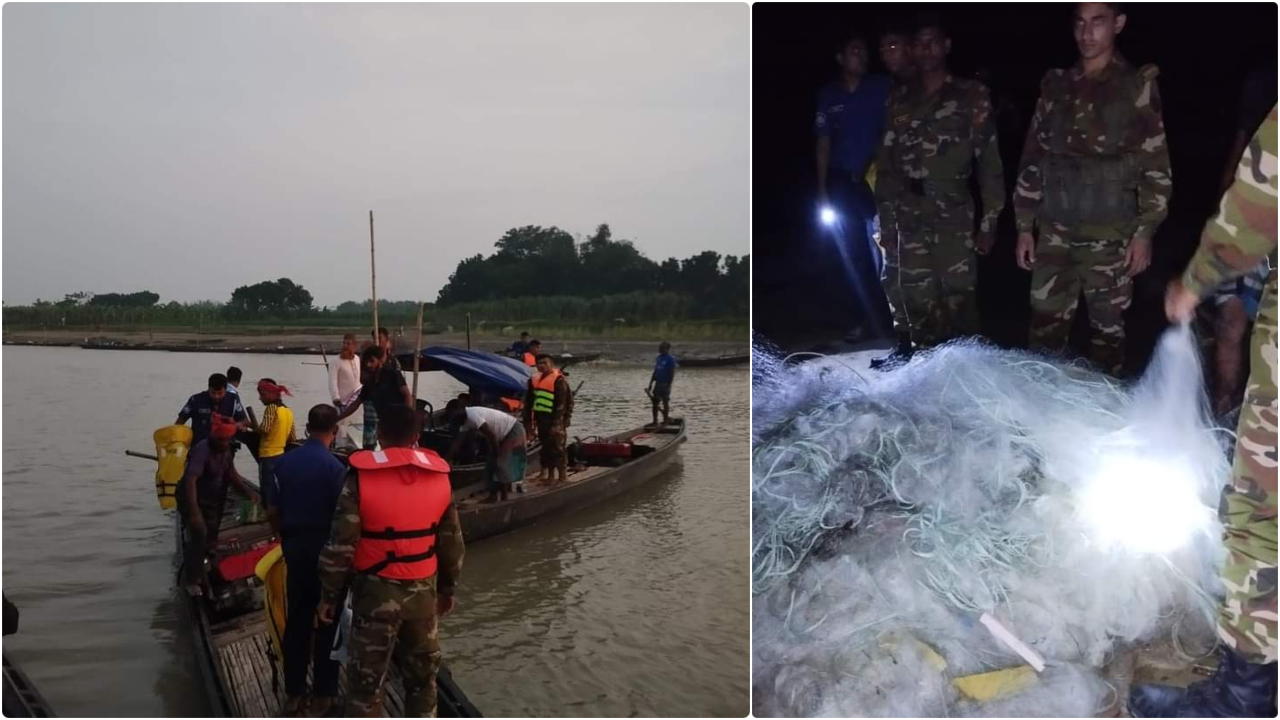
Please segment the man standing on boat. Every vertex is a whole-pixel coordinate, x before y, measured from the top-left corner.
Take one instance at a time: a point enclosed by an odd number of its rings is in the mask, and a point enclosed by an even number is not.
[[[259,399],[264,405],[262,422],[255,426],[260,439],[258,452],[259,468],[259,485],[262,495],[269,507],[271,503],[275,484],[274,469],[276,461],[283,455],[287,446],[295,441],[294,419],[292,410],[283,403],[282,396],[291,394],[286,386],[277,385],[271,378],[264,378],[258,382]]]
[[[378,439],[385,450],[378,452],[357,452],[350,457],[351,469],[339,498],[330,537],[319,559],[322,599],[316,613],[319,623],[331,623],[350,577],[353,619],[349,647],[347,716],[380,717],[384,697],[383,684],[393,657],[403,677],[405,717],[433,717],[436,709],[436,677],[442,658],[438,637],[438,617],[450,613],[456,605],[454,593],[462,567],[464,546],[459,519],[453,503],[447,465],[434,451],[414,447],[419,429],[413,409],[395,404],[379,415]]]
[[[678,364],[674,356],[670,354],[670,342],[663,341],[659,346],[659,352],[646,394],[650,397],[652,405],[653,425],[658,425],[659,404],[661,403],[662,409],[663,425],[669,421],[670,401],[670,392]]]
[[[333,403],[338,412],[342,411],[346,403],[354,400],[354,395],[360,390],[361,381],[360,359],[357,355],[357,340],[355,334],[348,333],[344,336],[340,353],[331,366],[329,374],[329,388]],[[352,448],[356,445],[352,435],[355,425],[351,419],[346,419],[340,422],[336,443],[338,447]]]
[[[461,398],[449,401],[446,407],[446,418],[457,434],[449,450],[447,459],[451,462],[457,449],[469,433],[478,432],[484,436],[490,449],[487,455],[488,487],[489,495],[483,502],[490,503],[507,500],[510,487],[514,485],[517,492],[523,492],[521,485],[527,464],[526,448],[527,435],[523,426],[513,415],[496,409],[484,407],[470,407]]]
[[[182,425],[190,418],[193,432],[192,447],[209,437],[214,415],[218,415],[231,419],[241,428],[248,428],[247,415],[237,395],[228,393],[228,378],[218,372],[209,377],[207,390],[191,396],[178,415],[175,424]]]
[[[231,443],[238,426],[232,421],[215,413],[207,438],[194,444],[187,458],[184,474],[177,488],[178,509],[186,521],[184,547],[184,581],[187,591],[193,595],[200,594],[204,578],[204,557],[216,544],[225,505],[228,482],[234,483],[241,492],[256,503],[260,501],[259,494],[250,488],[235,468]]]
[[[280,536],[287,569],[287,616],[283,644],[286,699],[285,712],[292,715],[300,710],[307,687],[307,669],[312,656],[313,620],[322,596],[318,566],[320,554],[328,540],[338,498],[348,470],[328,451],[339,431],[336,409],[322,403],[310,409],[306,426],[308,440],[301,448],[280,457],[274,468],[275,485],[267,515]],[[311,716],[324,716],[338,691],[338,664],[329,657],[336,625],[330,623],[314,628],[314,680],[307,710]]]
[[[366,348],[362,355],[363,370],[361,391],[354,401],[347,405],[339,416],[340,420],[347,418],[362,406],[366,409],[363,441],[365,450],[373,450],[377,442],[376,428],[383,412],[391,406],[400,405],[408,407],[412,405],[412,394],[399,367],[387,363],[384,349],[376,346]]]
[[[523,423],[528,436],[541,439],[541,472],[538,480],[545,483],[554,479],[559,482],[567,482],[566,433],[571,421],[573,398],[567,379],[556,369],[554,359],[548,354],[539,354],[536,359],[537,372],[529,381],[523,412]]]

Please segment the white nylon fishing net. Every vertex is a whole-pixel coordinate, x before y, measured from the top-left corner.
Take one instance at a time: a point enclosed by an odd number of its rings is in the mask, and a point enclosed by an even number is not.
[[[1083,368],[976,344],[954,344],[935,350],[888,374],[864,373],[839,356],[787,367],[768,349],[756,346],[753,385],[753,657],[756,715],[917,716],[1090,716],[1115,698],[1098,672],[1120,644],[1167,635],[1187,654],[1203,654],[1212,647],[1222,547],[1215,508],[1228,474],[1231,434],[1213,426],[1206,409],[1200,363],[1188,329],[1167,332],[1146,375],[1129,386]],[[1026,690],[985,703],[966,700],[952,688],[951,678],[1025,663],[978,621],[988,613],[1047,661],[1047,667]]]

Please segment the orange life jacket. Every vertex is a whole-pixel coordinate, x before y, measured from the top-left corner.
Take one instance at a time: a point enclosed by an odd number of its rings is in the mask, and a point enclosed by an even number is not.
[[[510,412],[517,412],[521,409],[523,404],[521,400],[503,397],[500,400]]]
[[[528,366],[532,367],[536,367],[536,356],[533,354],[526,351],[523,355],[523,362]]]
[[[544,374],[536,374],[530,381],[534,391],[533,412],[538,413],[551,413],[554,407],[555,385],[561,374],[559,370]]]
[[[449,465],[432,450],[418,448],[391,448],[381,451],[361,451],[350,455],[350,464],[359,471],[359,508],[361,520],[361,534],[354,552],[354,567],[357,571],[397,580],[421,580],[435,575],[437,567],[436,552],[436,535],[439,522],[451,502]]]

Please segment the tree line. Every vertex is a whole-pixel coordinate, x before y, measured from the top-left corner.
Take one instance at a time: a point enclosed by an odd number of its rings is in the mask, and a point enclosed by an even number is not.
[[[557,227],[528,226],[511,229],[495,243],[496,252],[486,258],[482,253],[462,260],[436,299],[441,307],[514,298],[569,296],[589,299],[637,293],[685,295],[694,301],[690,311],[696,317],[745,317],[749,311],[750,277],[749,256],[723,256],[713,251],[705,251],[685,259],[669,258],[659,263],[648,258],[627,239],[614,240],[608,224],[602,224],[579,244],[571,234]]]
[[[461,327],[469,313],[474,324],[492,326],[536,322],[574,322],[604,325],[634,325],[658,322],[717,319],[745,322],[749,312],[749,256],[724,256],[709,250],[682,260],[651,261],[628,240],[614,240],[606,223],[580,243],[562,229],[531,226],[511,229],[495,243],[496,252],[488,257],[477,255],[461,261],[434,303],[426,305],[429,328]],[[139,325],[180,326],[281,323],[312,326],[368,324],[373,312],[369,300],[344,302],[332,307],[316,307],[310,291],[286,277],[234,288],[227,302],[160,303],[160,296],[152,291],[94,293],[83,291],[68,294],[58,301],[37,300],[32,306],[4,306],[4,321],[15,326],[98,326]],[[379,301],[379,316],[385,325],[416,323],[417,301]]]

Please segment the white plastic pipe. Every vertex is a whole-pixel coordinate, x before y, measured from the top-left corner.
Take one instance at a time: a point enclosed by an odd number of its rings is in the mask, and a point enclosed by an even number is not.
[[[994,637],[1020,656],[1039,673],[1044,671],[1046,665],[1042,656],[1023,642],[997,620],[987,613],[983,613],[979,620]]]

